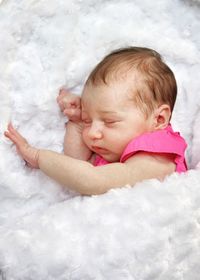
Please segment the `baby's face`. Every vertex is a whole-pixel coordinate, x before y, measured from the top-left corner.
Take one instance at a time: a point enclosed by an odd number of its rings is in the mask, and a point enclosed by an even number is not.
[[[128,143],[134,138],[144,133],[152,130],[152,118],[150,117],[146,120],[144,113],[139,108],[134,105],[134,101],[130,99],[129,87],[126,82],[116,82],[109,86],[105,85],[97,86],[88,85],[84,90],[82,97],[82,109],[83,131],[83,139],[87,146],[95,153],[101,156],[106,160],[110,162],[114,162],[119,161],[121,155]]]

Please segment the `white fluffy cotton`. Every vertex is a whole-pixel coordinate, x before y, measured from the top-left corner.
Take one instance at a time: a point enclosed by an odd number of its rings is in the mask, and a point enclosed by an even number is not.
[[[28,279],[49,280],[111,279],[120,280],[124,279],[199,280],[200,212],[200,169],[195,168],[200,160],[200,116],[199,111],[200,97],[199,66],[200,48],[200,1],[167,0],[153,1],[125,0],[121,1],[79,0],[64,1],[42,0],[21,1],[13,0],[1,0],[0,5],[0,99],[0,260],[0,279],[13,280],[24,280]],[[185,137],[188,143],[187,157],[190,170],[185,174],[172,174],[162,183],[156,180],[149,180],[138,184],[133,189],[129,186],[114,190],[100,196],[84,197],[64,189],[39,171],[28,169],[18,156],[14,148],[3,136],[3,132],[10,119],[33,145],[62,152],[65,119],[60,113],[55,100],[59,89],[64,84],[79,94],[87,75],[95,64],[108,52],[114,49],[129,45],[145,46],[154,48],[161,53],[176,75],[179,91],[172,122],[173,126]]]

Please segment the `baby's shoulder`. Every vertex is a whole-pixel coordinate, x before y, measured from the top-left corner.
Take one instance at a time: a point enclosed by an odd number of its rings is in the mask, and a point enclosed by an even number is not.
[[[140,151],[143,151],[153,153],[167,153],[171,154],[171,153],[183,156],[187,145],[185,141],[180,135],[178,132],[174,132],[170,125],[163,129],[145,133],[135,138],[131,141],[129,143],[126,147],[121,157],[120,161],[123,162],[129,157]]]

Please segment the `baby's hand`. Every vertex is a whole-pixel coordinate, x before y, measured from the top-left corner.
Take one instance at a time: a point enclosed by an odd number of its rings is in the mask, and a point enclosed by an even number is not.
[[[39,158],[39,150],[35,148],[30,146],[25,138],[23,138],[21,134],[15,129],[13,127],[11,123],[8,126],[7,131],[5,131],[4,135],[12,141],[16,146],[17,151],[19,154],[25,161],[29,167],[35,168],[39,168],[38,162]]]
[[[72,93],[67,90],[62,88],[59,93],[59,95],[57,98],[57,102],[61,110],[66,117],[68,117],[69,120],[76,122],[81,120],[81,98]]]

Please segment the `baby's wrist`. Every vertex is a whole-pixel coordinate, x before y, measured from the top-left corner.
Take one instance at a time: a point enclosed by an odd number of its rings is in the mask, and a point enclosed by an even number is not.
[[[40,168],[39,165],[40,153],[40,149],[36,149],[36,158],[35,156],[36,162],[36,168],[40,169],[38,168]]]
[[[34,168],[39,169],[39,162],[40,150],[36,148],[29,145],[28,149],[27,150],[27,156],[25,157],[25,161],[27,162],[30,167]]]
[[[82,120],[74,122],[74,121],[69,120],[66,124],[66,128],[69,128],[67,129],[71,128],[75,129],[74,128],[78,131],[82,132],[83,127],[83,123]]]

